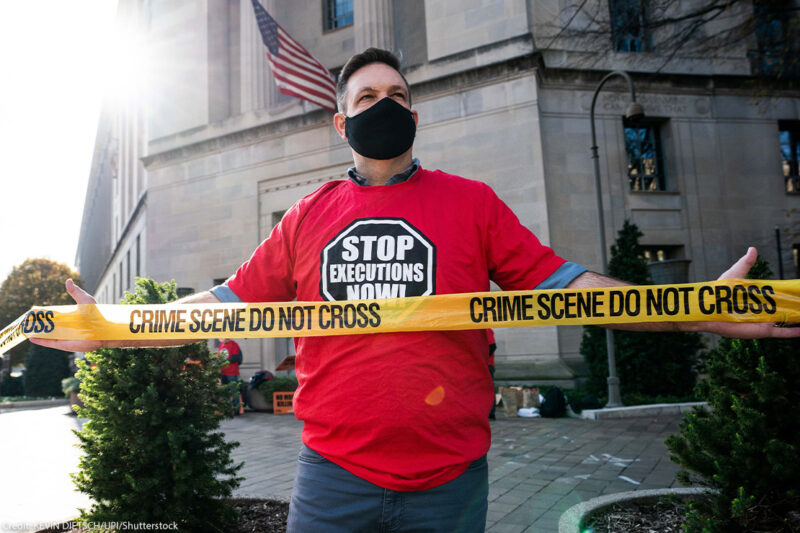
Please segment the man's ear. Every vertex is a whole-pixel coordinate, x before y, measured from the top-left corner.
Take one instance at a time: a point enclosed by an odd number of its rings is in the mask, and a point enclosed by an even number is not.
[[[339,135],[343,140],[346,140],[345,127],[346,120],[346,116],[342,113],[336,113],[334,116],[334,127]]]
[[[414,117],[415,125],[418,125],[418,112],[415,110],[411,110],[413,117]]]

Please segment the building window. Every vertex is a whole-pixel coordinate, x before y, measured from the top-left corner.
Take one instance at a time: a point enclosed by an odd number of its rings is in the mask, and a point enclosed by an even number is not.
[[[136,238],[136,269],[135,274],[136,278],[141,277],[141,248],[140,241],[141,233]]]
[[[643,245],[642,247],[643,258],[649,263],[658,262],[683,258],[683,245]]]
[[[131,278],[132,271],[131,270],[131,253],[129,249],[126,254],[126,271],[127,273],[126,282],[128,290],[132,290],[133,286],[133,281]]]
[[[782,167],[785,184],[785,191],[788,193],[800,193],[800,121],[779,121],[779,137]]]
[[[633,122],[625,120],[624,125],[625,146],[628,164],[628,171],[630,190],[635,191],[661,191],[666,190],[666,181],[664,172],[663,151],[660,132],[663,122],[650,120]]]
[[[643,52],[649,50],[648,38],[646,30],[646,0],[609,0],[612,42],[614,50],[620,52]]]
[[[754,73],[766,76],[782,78],[797,78],[800,74],[800,66],[795,58],[800,50],[798,43],[800,39],[800,28],[798,24],[797,9],[790,0],[768,0],[753,2],[753,7],[755,23],[755,34],[757,49],[748,51]]]
[[[795,278],[800,280],[800,244],[794,244],[792,249],[793,255],[793,261],[795,269]]]
[[[176,294],[179,299],[190,295],[194,294],[195,292],[194,288],[188,287],[177,287],[176,290]]]
[[[354,15],[353,6],[353,0],[323,0],[324,12],[324,30],[328,31],[351,25],[353,24]]]
[[[647,245],[642,247],[644,257],[647,262],[653,284],[666,284],[687,283],[689,280],[689,265],[692,262],[684,257],[684,247],[680,245]]]

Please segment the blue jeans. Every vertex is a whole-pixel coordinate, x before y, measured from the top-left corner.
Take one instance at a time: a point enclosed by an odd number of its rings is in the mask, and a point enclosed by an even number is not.
[[[239,376],[227,376],[221,374],[220,376],[222,385],[226,385],[229,383],[240,382]],[[239,406],[239,391],[238,386],[231,399],[233,408],[238,412]]]
[[[434,488],[415,492],[394,491],[382,488],[358,477],[326,459],[304,444],[299,454],[288,519],[287,533],[371,533],[386,532],[479,533],[484,532],[488,503],[488,464],[485,456],[473,462],[463,474],[454,480]]]

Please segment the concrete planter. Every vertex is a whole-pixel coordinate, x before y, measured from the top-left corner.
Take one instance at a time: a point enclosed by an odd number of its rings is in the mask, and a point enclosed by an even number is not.
[[[671,489],[656,489],[625,492],[601,496],[572,506],[563,513],[559,521],[558,533],[582,533],[583,522],[591,515],[599,512],[615,504],[636,503],[646,503],[656,501],[660,498],[668,496],[676,496],[684,498],[703,496],[710,491],[706,488],[675,488]]]
[[[273,404],[271,398],[267,401],[258,389],[250,389],[248,386],[247,393],[247,404],[253,409],[260,412],[273,412]]]
[[[45,400],[38,400],[7,402],[0,403],[0,409],[25,408],[52,407],[52,406],[65,405],[70,402],[66,399],[47,399]]]
[[[696,407],[702,407],[708,410],[709,408],[707,402],[686,402],[684,403],[660,404],[644,405],[597,409],[584,409],[581,414],[581,418],[594,420],[605,419],[615,419],[648,416],[666,416],[679,415],[690,411]]]

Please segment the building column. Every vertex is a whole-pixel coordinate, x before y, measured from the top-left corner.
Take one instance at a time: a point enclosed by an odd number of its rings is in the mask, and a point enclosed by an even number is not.
[[[275,104],[277,100],[277,89],[271,77],[267,57],[267,50],[263,42],[256,21],[251,0],[241,0],[240,16],[241,54],[241,111],[244,112],[267,108]],[[277,0],[261,0],[262,6],[275,18]]]
[[[395,47],[392,0],[354,0],[354,18],[355,50],[358,54],[368,47],[376,47],[388,50],[393,52]]]

